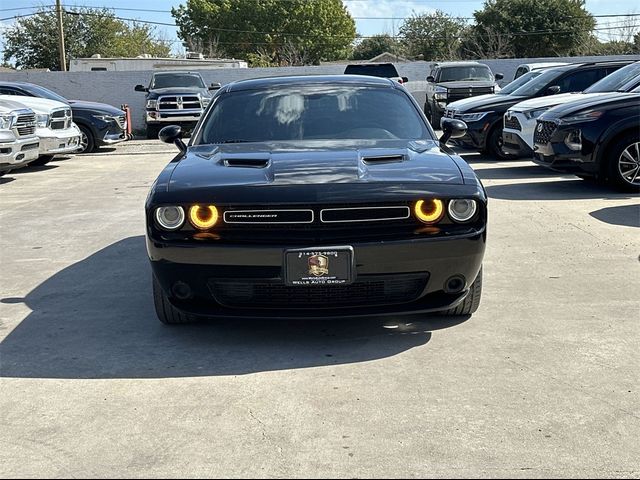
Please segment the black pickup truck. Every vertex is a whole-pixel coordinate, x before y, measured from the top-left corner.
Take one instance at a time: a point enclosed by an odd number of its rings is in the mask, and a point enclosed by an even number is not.
[[[427,79],[426,98],[424,111],[432,126],[436,129],[440,129],[440,121],[444,114],[445,108],[449,103],[466,98],[487,94],[492,94],[500,90],[496,82],[505,77],[499,73],[494,75],[487,65],[477,62],[448,62],[431,65],[431,72]]]
[[[189,128],[194,127],[211,100],[211,90],[216,90],[220,88],[220,83],[212,83],[208,88],[199,72],[188,72],[173,71],[154,73],[148,87],[137,85],[134,90],[141,92],[146,92],[146,112],[145,116],[147,139],[158,138],[159,129],[167,125],[179,125]]]

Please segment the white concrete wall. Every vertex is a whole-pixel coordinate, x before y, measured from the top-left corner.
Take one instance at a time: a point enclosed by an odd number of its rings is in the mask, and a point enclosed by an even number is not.
[[[117,72],[40,72],[17,71],[13,72],[0,72],[0,81],[24,81],[42,85],[70,99],[75,99],[107,103],[116,106],[127,103],[132,109],[132,121],[134,130],[144,130],[144,93],[134,92],[134,85],[139,84],[147,85],[153,72],[149,71]],[[342,74],[346,65],[347,64],[301,67],[266,68],[199,70],[206,83],[217,82],[224,84],[243,79],[275,76],[300,75]],[[494,73],[504,73],[506,81],[511,79],[518,65],[526,63],[558,61],[574,62],[619,59],[627,59],[640,60],[639,54],[632,56],[594,57],[479,60],[489,66]],[[408,89],[416,98],[419,103],[423,105],[425,96],[424,91],[425,80],[429,72],[429,62],[420,62],[402,63],[397,65],[400,74],[409,78]]]

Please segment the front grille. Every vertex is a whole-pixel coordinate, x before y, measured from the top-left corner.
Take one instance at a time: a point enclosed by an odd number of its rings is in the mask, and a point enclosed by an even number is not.
[[[35,133],[36,127],[36,118],[35,114],[24,114],[18,116],[15,126],[19,137],[29,135]]]
[[[534,143],[542,145],[545,145],[549,143],[557,127],[556,122],[538,120],[534,136]]]
[[[494,87],[472,87],[468,88],[449,88],[447,94],[447,101],[450,102],[475,96],[494,93]]]
[[[158,99],[158,110],[177,110],[200,109],[202,108],[199,96],[165,96]]]
[[[122,130],[126,130],[126,119],[125,115],[120,115],[122,116],[118,116],[114,117],[114,119],[118,125]]]
[[[504,118],[504,128],[520,131],[522,130],[522,127],[517,117],[513,116],[510,117],[506,116]]]
[[[209,282],[210,291],[217,302],[227,307],[242,308],[277,308],[281,309],[320,308],[324,309],[350,307],[360,307],[413,302],[424,292],[428,279],[428,273],[417,275],[389,276],[389,278],[377,277],[371,280],[361,279],[349,285],[309,286],[288,286],[281,283],[262,281],[256,282],[237,280],[213,280]]]
[[[53,111],[51,115],[50,128],[54,130],[61,130],[69,128],[71,126],[72,118],[72,114],[71,109],[67,108]]]

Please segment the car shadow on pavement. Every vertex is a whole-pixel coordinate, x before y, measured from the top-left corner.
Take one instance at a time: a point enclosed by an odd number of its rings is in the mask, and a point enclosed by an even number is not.
[[[614,225],[635,227],[640,229],[640,204],[609,207],[594,211],[589,213],[591,216],[603,222]]]
[[[143,236],[122,240],[57,273],[34,289],[24,298],[5,298],[0,301],[6,304],[24,302],[32,312],[0,343],[0,376],[26,378],[154,378],[196,376],[237,375],[259,372],[356,363],[389,357],[429,343],[432,331],[454,326],[466,321],[469,317],[455,319],[427,315],[398,318],[345,319],[324,321],[296,320],[211,320],[199,324],[169,327],[160,324],[156,318],[152,303],[150,272]]]
[[[59,168],[59,165],[47,164],[45,165],[28,165],[24,167],[11,172],[11,175],[18,175],[27,174],[35,172],[51,170]]]
[[[4,176],[0,177],[0,185],[5,184],[12,182],[16,180],[14,177],[10,176]]]
[[[500,185],[493,185],[485,187],[487,193],[490,198],[509,200],[565,200],[588,199],[626,199],[631,198],[629,194],[616,192],[612,187],[603,186],[596,183],[579,179],[573,180],[565,180],[508,184]]]
[[[474,170],[476,174],[481,180],[520,179],[552,177],[558,177],[572,179],[577,178],[573,175],[565,175],[534,165],[525,165],[523,166],[517,166],[497,168],[483,168]]]

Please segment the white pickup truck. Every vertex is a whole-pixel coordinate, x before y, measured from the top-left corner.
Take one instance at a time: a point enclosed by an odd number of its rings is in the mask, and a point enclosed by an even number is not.
[[[30,163],[34,165],[43,165],[47,163],[57,154],[63,154],[75,152],[80,148],[81,132],[72,120],[71,106],[61,102],[44,98],[8,95],[0,95],[0,101],[11,101],[18,102],[34,111],[36,115],[36,129],[35,133],[39,139],[39,154],[37,159]]]
[[[36,125],[36,115],[34,111],[15,101],[0,101],[0,176],[13,170],[24,166],[38,158],[39,154],[39,138],[35,135]]]

